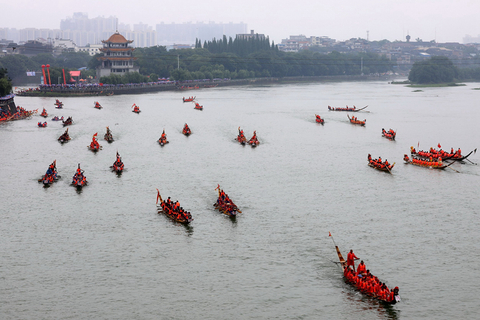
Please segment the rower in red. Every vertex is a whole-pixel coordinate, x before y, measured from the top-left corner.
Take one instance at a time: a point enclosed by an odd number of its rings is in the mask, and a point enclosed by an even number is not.
[[[359,259],[353,252],[353,250],[349,250],[351,251],[347,254],[347,267],[352,266],[353,268],[353,270],[355,270],[355,266],[354,261]]]

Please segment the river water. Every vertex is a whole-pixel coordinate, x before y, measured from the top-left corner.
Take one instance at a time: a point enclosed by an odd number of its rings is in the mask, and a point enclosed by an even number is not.
[[[62,146],[56,141],[65,128],[50,120],[47,128],[37,128],[40,116],[0,125],[0,190],[1,194],[0,219],[0,319],[322,319],[365,319],[472,318],[479,314],[476,294],[480,281],[475,274],[480,269],[479,220],[480,166],[456,163],[442,172],[403,164],[402,157],[413,146],[426,149],[439,143],[446,149],[461,147],[464,154],[480,146],[478,82],[452,88],[425,88],[421,93],[404,86],[379,81],[212,88],[203,90],[103,97],[63,98],[64,110],[54,109],[54,99],[17,97],[16,104],[30,110],[45,107],[51,116],[73,116],[74,123],[69,130],[72,140]],[[391,287],[399,286],[402,303],[387,307],[359,293],[343,282],[330,232],[345,257],[350,248],[366,263],[368,269]],[[191,212],[194,220],[187,228],[156,212],[156,188]],[[234,221],[212,209],[218,183],[243,211]],[[327,105],[369,107],[355,116],[367,120],[366,128],[349,124],[346,112],[328,112]],[[55,158],[61,180],[45,189],[37,180]],[[367,167],[367,153],[396,163],[391,175]],[[69,184],[79,162],[90,184],[79,193]],[[240,125],[249,139],[255,129],[261,144],[255,149],[234,142]],[[121,177],[109,170],[118,150],[126,167]],[[86,149],[96,131],[103,149],[95,154]],[[194,110],[192,103],[183,103],[181,97],[195,95],[205,110]],[[390,141],[381,136],[381,128],[397,130],[397,141]],[[165,128],[170,143],[162,148],[156,141]],[[111,145],[102,139],[108,125],[116,140]],[[189,138],[180,133],[185,122],[194,132]],[[326,119],[324,127],[314,122],[316,112]],[[133,102],[142,108],[140,115],[130,112]],[[93,108],[95,99],[103,105],[102,111]],[[468,159],[476,163],[480,161],[478,152]]]

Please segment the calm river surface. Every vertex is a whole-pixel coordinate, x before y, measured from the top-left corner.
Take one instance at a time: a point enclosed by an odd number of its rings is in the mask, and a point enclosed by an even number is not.
[[[453,88],[426,88],[417,93],[411,88],[378,81],[218,88],[190,91],[104,97],[63,98],[64,110],[55,109],[51,98],[16,97],[16,104],[29,110],[46,107],[49,113],[48,128],[38,128],[39,114],[29,119],[0,125],[0,319],[365,319],[478,318],[480,271],[479,212],[480,166],[456,163],[442,172],[403,164],[402,157],[413,146],[426,149],[439,143],[446,149],[461,147],[464,154],[480,146],[480,99],[479,82]],[[383,306],[352,289],[343,281],[330,233],[345,256],[350,248],[366,263],[368,269],[391,287],[399,286],[402,302],[392,307]],[[194,220],[189,227],[177,224],[155,210],[156,188],[191,212]],[[213,209],[218,183],[243,211],[234,221]],[[355,116],[367,120],[366,128],[349,124],[346,112],[328,112],[327,106],[370,106]],[[62,146],[56,141],[65,128],[49,119],[55,115],[73,118],[70,142]],[[391,175],[367,167],[367,153],[396,163]],[[60,181],[45,189],[37,180],[56,158]],[[255,129],[261,143],[256,149],[233,142],[240,125],[249,139]],[[90,184],[79,193],[69,184],[79,162]],[[118,150],[127,170],[119,177],[110,171]],[[86,149],[96,131],[103,149],[95,154]],[[195,95],[205,110],[194,110],[192,103],[183,103],[181,97]],[[397,141],[389,141],[381,136],[381,128],[397,130]],[[156,141],[165,128],[170,143],[162,148]],[[102,139],[108,125],[116,140],[111,145]],[[194,132],[188,139],[180,133],[185,122]],[[314,122],[316,112],[326,119],[324,127]],[[143,110],[138,115],[130,111],[134,102]],[[105,107],[101,111],[93,108],[96,99]],[[476,163],[480,161],[479,152],[468,159]]]

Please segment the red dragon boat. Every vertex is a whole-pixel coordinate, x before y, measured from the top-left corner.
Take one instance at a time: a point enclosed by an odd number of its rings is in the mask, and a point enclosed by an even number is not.
[[[76,172],[72,179],[72,185],[76,187],[77,189],[81,189],[82,187],[87,185],[87,183],[88,183],[84,174],[84,172],[81,168],[80,170],[80,164],[78,164],[78,167]]]
[[[245,145],[247,141],[245,136],[243,130],[238,127],[238,132],[239,132],[236,139],[240,144]]]
[[[351,123],[356,125],[365,126],[366,122],[366,119],[362,121],[357,119],[358,118],[354,116],[353,115],[351,119],[348,114],[347,116],[350,122]]]
[[[388,160],[382,161],[381,157],[380,157],[377,159],[372,159],[371,154],[368,154],[368,165],[371,167],[376,169],[380,171],[391,173],[391,171],[393,168],[395,164],[396,163],[390,164],[389,164]]]
[[[41,114],[42,117],[47,118],[48,116],[48,114],[45,108],[43,108],[43,110]]]
[[[58,138],[58,141],[62,144],[67,142],[72,139],[69,136],[68,131],[68,127],[65,132]]]
[[[190,213],[181,207],[178,201],[174,202],[170,201],[170,197],[164,202],[157,188],[157,202],[156,200],[157,208],[157,213],[163,213],[169,218],[177,222],[184,224],[188,224],[193,221],[193,219]]]
[[[226,215],[231,217],[235,217],[237,214],[242,212],[238,208],[229,197],[223,190],[222,188],[221,190],[219,184],[215,190],[218,190],[218,196],[217,201],[213,206],[222,213]]]
[[[60,109],[62,109],[64,104],[60,101],[57,99],[56,100],[55,104],[54,102],[55,108]]]
[[[132,112],[139,114],[141,111],[139,107],[134,103],[132,106],[133,109]]]
[[[332,107],[328,106],[328,110],[331,111],[340,111],[357,112],[363,110],[368,107],[368,105],[362,108],[358,109],[354,106],[353,108],[351,107],[346,106],[345,108],[339,107]]]
[[[323,126],[324,122],[324,118],[323,120],[320,115],[315,114],[316,118],[316,122],[322,124]]]
[[[329,231],[329,237],[331,237],[335,247],[339,261],[334,263],[339,264],[343,271],[344,279],[346,283],[354,287],[362,293],[374,299],[386,304],[392,305],[400,302],[401,298],[399,294],[399,288],[390,289],[374,275],[367,270],[365,271],[357,269],[357,271],[353,270],[352,266],[348,266],[333,238],[333,237]]]
[[[256,132],[255,130],[252,137],[248,142],[248,144],[250,144],[252,148],[253,148],[260,144],[259,140],[257,138]]]
[[[57,181],[60,176],[58,176],[56,165],[56,160],[53,160],[55,161],[51,164],[49,166],[45,174],[42,178],[38,179],[38,182],[42,182],[44,187],[47,187]]]
[[[62,119],[62,123],[64,127],[70,125],[72,125],[73,121],[72,117],[68,117],[65,121],[63,120]]]
[[[199,110],[203,110],[203,106],[196,102],[195,101],[195,105],[194,109]]]
[[[192,132],[187,123],[185,123],[185,124],[182,131],[183,134],[188,137]]]
[[[193,102],[194,101],[196,97],[191,97],[187,98],[183,97],[183,102]]]
[[[88,149],[94,152],[96,152],[102,149],[102,146],[100,146],[97,140],[97,137],[98,133],[95,133],[92,138],[92,141],[90,145],[86,147],[88,148]]]
[[[393,129],[389,129],[387,132],[383,127],[382,129],[382,136],[390,140],[395,140],[396,134],[396,133]]]
[[[113,171],[117,173],[117,174],[121,174],[123,172],[124,168],[124,163],[123,163],[119,154],[117,150],[116,156],[116,160],[111,167]]]

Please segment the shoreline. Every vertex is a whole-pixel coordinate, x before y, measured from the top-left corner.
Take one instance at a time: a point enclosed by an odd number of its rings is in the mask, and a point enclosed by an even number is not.
[[[283,84],[309,82],[333,82],[358,81],[391,80],[402,76],[396,75],[373,75],[363,76],[305,76],[276,78],[272,77],[268,78],[261,78],[230,80],[191,81],[172,83],[148,83],[125,85],[119,85],[64,87],[38,87],[20,91],[16,93],[17,96],[30,97],[73,97],[96,96],[105,96],[127,94],[140,94],[164,91],[186,91],[211,88],[217,87],[255,85],[276,84]]]

